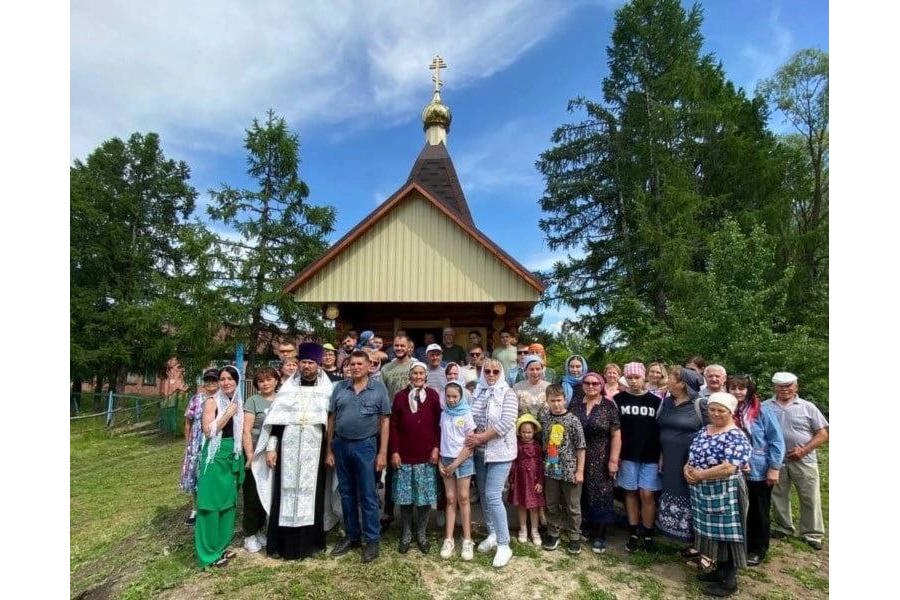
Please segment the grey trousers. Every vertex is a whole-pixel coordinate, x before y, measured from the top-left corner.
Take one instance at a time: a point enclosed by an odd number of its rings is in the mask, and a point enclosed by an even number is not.
[[[547,508],[548,534],[554,537],[559,537],[561,531],[566,531],[571,539],[580,540],[581,532],[581,498],[582,484],[571,483],[545,477],[544,486],[544,491]]]
[[[821,505],[818,463],[808,464],[798,461],[788,461],[780,471],[779,481],[772,490],[772,503],[774,519],[772,528],[788,535],[795,535],[791,512],[790,489],[792,484],[796,487],[800,504],[799,536],[805,540],[822,542],[825,531]]]

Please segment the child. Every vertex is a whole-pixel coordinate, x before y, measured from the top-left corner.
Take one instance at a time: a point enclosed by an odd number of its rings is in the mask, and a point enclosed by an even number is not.
[[[201,423],[202,417],[202,407],[205,400],[214,395],[218,389],[218,370],[213,368],[205,370],[202,377],[202,390],[195,394],[188,403],[186,408],[184,430],[186,448],[182,467],[180,485],[181,489],[192,495],[192,510],[185,522],[189,525],[194,525],[196,517],[196,501],[197,465],[203,438]]]
[[[659,470],[661,447],[659,436],[659,426],[656,413],[660,404],[659,398],[652,393],[644,390],[645,368],[642,363],[632,362],[625,365],[626,389],[616,394],[614,400],[619,409],[622,443],[620,455],[621,464],[618,476],[618,485],[625,490],[625,505],[631,534],[625,548],[629,552],[635,552],[641,546],[648,552],[654,551],[653,529],[656,513],[655,492],[661,489]]]
[[[584,470],[586,442],[580,420],[567,410],[564,390],[560,384],[552,384],[546,388],[547,407],[541,411],[540,418],[544,440],[544,487],[548,516],[547,538],[542,545],[545,550],[552,551],[558,547],[560,533],[564,528],[570,537],[567,551],[571,554],[579,554],[581,550],[581,516],[580,505]]]
[[[528,539],[528,515],[531,517],[532,542],[536,545],[541,545],[542,541],[539,532],[539,509],[545,506],[543,491],[544,478],[541,448],[535,435],[542,430],[540,424],[534,416],[529,413],[524,413],[516,421],[517,431],[519,439],[517,455],[510,472],[509,484],[510,490],[509,503],[517,507],[520,527],[518,541],[524,544]]]
[[[462,387],[456,382],[449,382],[444,389],[443,409],[440,421],[441,434],[440,447],[440,472],[443,478],[446,500],[445,539],[440,552],[441,558],[450,558],[454,550],[454,531],[457,501],[462,522],[463,536],[461,556],[464,561],[473,560],[474,544],[471,535],[470,504],[470,481],[474,471],[474,463],[471,450],[464,446],[465,436],[474,431],[476,426]]]

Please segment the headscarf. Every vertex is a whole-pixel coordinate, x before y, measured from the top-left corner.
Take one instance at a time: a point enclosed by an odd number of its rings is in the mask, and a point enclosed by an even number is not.
[[[575,355],[573,354],[565,360],[565,373],[561,379],[561,383],[564,393],[567,408],[571,401],[574,388],[575,385],[581,383],[585,375],[589,372],[587,363],[585,359],[582,355]],[[574,376],[569,373],[569,363],[574,359],[578,359],[582,364],[582,374],[578,376]]]
[[[682,368],[680,371],[681,381],[685,384],[687,393],[691,399],[696,398],[702,385],[702,376],[692,369]]]
[[[542,378],[543,374],[544,365],[543,361],[539,355],[535,354],[529,354],[523,359],[521,367],[524,379],[527,380],[527,369],[532,362],[537,362],[541,365],[542,371]]]
[[[411,378],[412,371],[416,368],[421,368],[425,370],[427,375],[427,366],[423,363],[417,360],[413,360],[410,364],[408,371],[410,379],[408,399],[410,410],[414,415],[417,411],[419,406],[427,397],[424,383],[422,387],[417,388],[412,385]]]
[[[448,382],[448,386],[451,383],[458,385],[461,390],[461,396],[459,401],[456,406],[451,407],[446,402],[446,386],[445,386],[443,395],[441,397],[441,406],[445,413],[454,417],[463,416],[470,413],[471,409],[468,401],[469,393],[461,382],[457,380],[458,381]]]
[[[497,381],[494,385],[488,385],[483,367],[476,386],[473,393],[473,397],[479,396],[481,392],[488,392],[488,403],[489,405],[491,397],[502,406],[506,392],[511,389],[506,379],[502,364],[498,361],[500,372]]]
[[[214,459],[221,442],[222,432],[217,429],[216,418],[225,411],[230,402],[235,402],[237,410],[231,419],[233,427],[234,447],[233,453],[236,459],[242,454],[242,441],[244,412],[242,386],[240,375],[235,367],[229,365],[222,368],[219,372],[228,371],[237,383],[233,396],[230,400],[220,387],[213,397],[217,404],[216,416],[210,427],[207,456],[204,466],[204,471]]]

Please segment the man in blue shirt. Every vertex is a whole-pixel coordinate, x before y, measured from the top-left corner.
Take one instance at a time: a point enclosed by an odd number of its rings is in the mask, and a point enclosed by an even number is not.
[[[352,548],[359,547],[364,539],[363,562],[370,562],[378,557],[380,536],[379,506],[373,471],[381,471],[386,467],[389,429],[389,417],[392,404],[384,384],[369,378],[369,358],[365,351],[357,350],[350,353],[349,366],[351,379],[336,383],[329,404],[328,415],[326,464],[336,469],[341,497],[345,536],[332,548],[331,555],[338,556],[346,553]],[[359,521],[357,505],[361,506],[363,523]]]

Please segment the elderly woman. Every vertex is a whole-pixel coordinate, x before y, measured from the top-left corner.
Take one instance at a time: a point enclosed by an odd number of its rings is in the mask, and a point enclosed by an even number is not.
[[[781,466],[784,462],[786,450],[782,428],[772,408],[761,403],[753,380],[748,374],[728,378],[727,390],[739,401],[734,416],[735,424],[747,434],[752,448],[749,472],[745,472],[747,483],[749,502],[746,533],[747,543],[747,565],[758,566],[765,557],[769,547],[770,531],[770,511],[772,490],[779,480]]]
[[[299,367],[299,363],[296,356],[287,356],[282,361],[279,370],[280,379],[282,383],[286,382],[292,378],[296,373]]]
[[[326,343],[322,345],[324,350],[322,362],[322,369],[332,383],[338,382],[344,378],[341,369],[338,368],[337,361],[337,351],[332,344]]]
[[[705,414],[705,402],[701,403],[698,393],[702,382],[701,376],[692,370],[674,365],[668,376],[668,393],[660,404],[657,414],[662,455],[661,471],[662,475],[662,489],[656,523],[657,529],[670,538],[689,543],[693,541],[694,533],[691,518],[690,489],[683,475],[683,469],[687,462],[689,450],[694,439],[708,419]],[[701,563],[703,558],[697,550],[688,545],[682,552],[683,556],[699,565],[709,567],[708,563]]]
[[[728,596],[737,591],[737,570],[746,566],[745,527],[748,504],[747,489],[741,471],[750,461],[751,449],[747,436],[734,424],[733,415],[737,407],[737,398],[726,392],[715,392],[708,398],[709,425],[696,436],[690,447],[688,462],[683,469],[684,477],[691,486],[691,505],[696,549],[717,562],[717,567],[713,572],[700,574],[698,580],[710,583],[703,589],[706,594],[716,596]]]
[[[560,381],[564,391],[567,407],[571,405],[573,399],[579,400],[583,397],[582,382],[583,378],[588,371],[588,366],[584,357],[580,355],[570,355],[565,362],[565,373]]]
[[[617,474],[621,447],[621,435],[618,409],[612,400],[601,395],[603,380],[596,372],[588,372],[581,382],[584,392],[582,398],[573,400],[568,409],[580,420],[585,435],[586,449],[583,484],[581,498],[582,528],[592,539],[592,551],[599,554],[605,552],[606,546],[605,536],[607,525],[617,520],[613,507],[615,480]]]
[[[526,379],[515,384],[512,388],[518,398],[518,414],[521,415],[527,412],[537,417],[541,408],[546,404],[545,392],[550,383],[543,379],[543,363],[539,355],[529,355],[522,361]]]
[[[408,369],[409,385],[394,396],[390,421],[389,450],[391,465],[397,470],[393,482],[393,500],[400,507],[401,533],[398,550],[402,555],[409,551],[412,539],[412,522],[416,520],[416,542],[419,549],[424,555],[429,551],[429,544],[426,533],[431,506],[437,502],[437,466],[439,459],[441,406],[438,392],[426,386],[426,365],[417,361],[412,361]]]
[[[493,358],[484,361],[482,373],[473,395],[472,412],[476,425],[476,432],[466,435],[466,446],[475,449],[475,461],[477,485],[481,498],[481,504],[489,534],[478,546],[479,551],[485,553],[497,548],[492,562],[494,567],[504,567],[512,557],[506,509],[502,500],[502,492],[512,464],[517,455],[517,442],[515,424],[518,413],[518,399],[506,381],[501,363]]]
[[[258,393],[251,396],[244,405],[243,448],[246,459],[243,489],[243,512],[242,521],[244,536],[244,548],[251,553],[257,552],[266,545],[266,537],[263,530],[266,522],[266,512],[260,501],[256,486],[256,481],[250,470],[255,448],[267,413],[274,399],[279,380],[277,372],[272,367],[262,367],[254,372],[253,383]]]
[[[200,456],[197,489],[197,514],[195,528],[195,545],[198,563],[201,568],[209,566],[224,566],[236,554],[227,548],[233,536],[238,493],[244,478],[244,463],[242,455],[243,417],[243,401],[240,389],[240,377],[236,368],[232,366],[227,366],[219,371],[219,389],[214,396],[205,400],[203,406],[202,429],[206,439]]]

